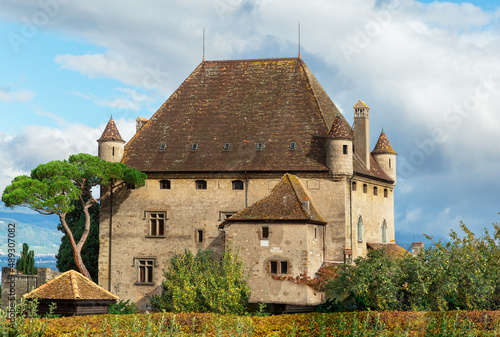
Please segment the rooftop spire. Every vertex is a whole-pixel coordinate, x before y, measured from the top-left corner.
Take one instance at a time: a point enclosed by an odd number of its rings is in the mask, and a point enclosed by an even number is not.
[[[121,142],[125,143],[125,142],[121,136],[112,117],[112,115],[106,126],[100,138],[97,140],[98,142],[111,141]]]
[[[383,129],[381,133],[374,149],[372,152],[374,154],[396,154],[396,153],[392,147]]]

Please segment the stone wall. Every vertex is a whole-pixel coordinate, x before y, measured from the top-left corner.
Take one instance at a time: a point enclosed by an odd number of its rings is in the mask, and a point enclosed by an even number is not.
[[[37,268],[37,275],[26,275],[14,268],[6,267],[2,267],[2,293],[1,304],[2,310],[6,310],[10,304],[10,298],[15,294],[16,301],[20,301],[23,295],[38,287],[43,284],[59,275],[61,273],[48,268]]]

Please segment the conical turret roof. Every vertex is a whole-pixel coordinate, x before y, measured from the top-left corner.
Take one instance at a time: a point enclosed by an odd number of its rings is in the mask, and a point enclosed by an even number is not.
[[[383,129],[378,140],[374,149],[371,154],[397,154],[392,147]]]
[[[97,141],[99,142],[110,141],[122,142],[125,143],[118,130],[114,121],[111,117],[106,127],[101,136]]]
[[[342,139],[353,140],[352,131],[351,127],[350,127],[340,115],[338,113],[329,132],[328,136],[334,139]]]

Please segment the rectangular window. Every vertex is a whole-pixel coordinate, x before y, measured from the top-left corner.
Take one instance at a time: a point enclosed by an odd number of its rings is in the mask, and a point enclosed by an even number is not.
[[[278,262],[276,261],[272,261],[270,262],[271,266],[271,274],[278,274]]]
[[[159,151],[165,151],[166,147],[166,144],[161,144],[160,147]]]
[[[384,189],[384,198],[387,198],[388,196],[388,190],[386,189]]]
[[[148,212],[147,214],[149,225],[149,235],[152,236],[165,236],[165,228],[166,212]]]
[[[263,227],[262,228],[262,239],[268,239],[269,237],[269,227],[265,226]]]
[[[263,143],[259,142],[256,144],[256,150],[261,151],[263,149],[264,145]]]
[[[230,143],[225,143],[224,148],[223,146],[223,151],[229,151],[230,145]]]
[[[198,180],[194,183],[196,183],[196,189],[202,189],[206,190],[207,188],[207,181],[203,180]]]
[[[287,261],[269,261],[270,265],[270,274],[273,275],[288,275],[289,273],[289,267],[290,267]]]
[[[232,182],[232,189],[235,190],[244,190],[244,182],[240,180],[235,180],[233,181]]]
[[[171,185],[170,180],[160,180],[160,189],[170,189],[171,187]]]
[[[295,142],[291,142],[289,145],[289,150],[293,151],[294,150],[296,149],[296,144]]]
[[[344,155],[348,154],[348,145],[343,145],[343,153]]]
[[[197,242],[202,243],[204,240],[203,230],[197,230]]]
[[[147,258],[143,259],[141,258],[137,258],[136,260],[137,276],[137,283],[153,283],[154,281],[154,275],[155,259],[153,258]]]

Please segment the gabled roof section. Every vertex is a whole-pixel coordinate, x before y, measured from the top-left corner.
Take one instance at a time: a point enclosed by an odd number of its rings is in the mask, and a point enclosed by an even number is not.
[[[326,154],[325,139],[338,111],[336,107],[304,62],[298,58],[218,61],[203,61],[126,145],[123,162],[144,172],[243,171],[328,171],[325,161]],[[230,143],[230,151],[222,151],[225,143]],[[197,143],[198,151],[191,151],[191,145]],[[262,150],[255,150],[258,143],[264,144]],[[166,144],[165,151],[159,151],[160,144]],[[293,151],[288,150],[293,141],[296,145]]]
[[[26,298],[52,299],[67,300],[118,300],[119,298],[90,280],[81,274],[73,270],[69,270],[28,293],[22,296]]]
[[[397,244],[393,242],[385,244],[381,243],[367,243],[367,247],[368,249],[377,250],[384,250],[384,255],[394,258],[400,258],[410,254],[407,250]]]
[[[325,219],[323,218],[313,205],[312,201],[305,191],[298,177],[288,173],[283,176],[281,180],[266,197],[255,203],[241,212],[235,214],[228,219],[223,224],[235,221],[288,221],[292,220],[296,221],[305,222],[326,223]],[[309,202],[309,213],[303,201]]]
[[[334,139],[340,139],[353,140],[352,128],[350,127],[345,119],[338,114],[334,121],[331,129],[328,136]]]
[[[372,154],[397,154],[392,147],[384,131],[382,130]]]
[[[115,141],[125,143],[118,130],[114,121],[111,117],[106,126],[106,127],[101,136],[97,141],[100,142],[111,141]]]

